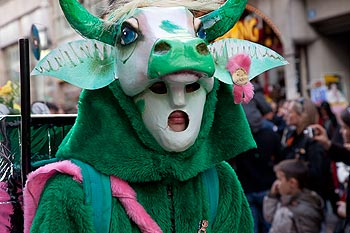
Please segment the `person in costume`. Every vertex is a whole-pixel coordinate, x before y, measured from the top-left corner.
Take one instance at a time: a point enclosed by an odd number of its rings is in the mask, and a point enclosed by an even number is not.
[[[69,24],[89,40],[71,42],[53,51],[36,65],[32,75],[48,75],[58,77],[83,89],[80,97],[76,122],[62,143],[56,156],[62,161],[42,167],[29,175],[25,191],[25,232],[167,232],[237,232],[242,233],[254,231],[250,210],[238,179],[232,168],[224,161],[256,146],[240,103],[250,93],[249,80],[265,70],[288,63],[280,55],[262,46],[236,39],[211,43],[229,30],[235,23],[245,8],[246,0],[228,0],[222,6],[219,1],[193,1],[141,0],[114,2],[106,22],[88,13],[77,0],[59,0]],[[112,198],[107,230],[101,231],[94,218],[95,208],[84,199],[86,177],[76,165],[77,160],[89,165],[101,174],[110,177]],[[237,53],[245,53],[249,60],[249,68],[237,60]],[[191,11],[211,11],[197,19]],[[203,178],[211,171],[214,182],[208,182]],[[241,98],[233,98],[234,89],[239,90]]]

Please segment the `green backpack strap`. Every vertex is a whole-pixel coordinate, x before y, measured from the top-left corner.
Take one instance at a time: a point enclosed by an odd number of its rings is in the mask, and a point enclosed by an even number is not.
[[[208,169],[202,173],[202,180],[208,195],[209,204],[210,208],[210,213],[209,224],[212,226],[215,220],[216,215],[219,201],[219,180],[217,172],[215,165],[214,167]]]
[[[78,160],[72,159],[71,161],[80,167],[83,179],[83,187],[85,195],[85,203],[92,206],[93,212],[93,220],[96,232],[101,233],[109,233],[111,215],[112,203],[112,196],[110,184],[110,180],[109,176],[103,174],[95,169],[91,166],[83,162]]]
[[[53,163],[56,162],[62,161],[61,159],[57,158],[53,158],[49,159],[41,160],[31,163],[32,168],[35,169],[36,169],[47,164]]]

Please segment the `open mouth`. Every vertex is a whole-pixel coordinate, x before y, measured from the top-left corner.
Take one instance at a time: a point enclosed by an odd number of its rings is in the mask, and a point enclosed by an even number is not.
[[[186,130],[188,126],[189,122],[189,120],[188,116],[185,112],[178,110],[176,110],[169,115],[168,120],[168,124],[169,128],[176,132],[180,132]]]

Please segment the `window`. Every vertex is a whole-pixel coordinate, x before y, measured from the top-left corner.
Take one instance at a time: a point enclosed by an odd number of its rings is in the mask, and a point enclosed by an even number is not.
[[[0,6],[10,1],[12,0],[0,0]]]
[[[20,64],[19,51],[18,44],[14,44],[10,46],[9,46],[4,49],[4,53],[5,71],[5,79],[8,80],[10,80],[19,83],[19,78]]]

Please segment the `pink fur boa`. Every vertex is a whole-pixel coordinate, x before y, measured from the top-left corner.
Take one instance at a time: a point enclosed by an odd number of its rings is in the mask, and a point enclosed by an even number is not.
[[[49,164],[39,168],[35,171],[29,174],[24,191],[24,232],[29,233],[40,198],[40,196],[48,179],[54,174],[58,172],[71,175],[73,179],[81,183],[82,179],[81,171],[79,167],[70,161],[67,160]],[[136,193],[127,182],[111,175],[110,179],[111,183],[112,195],[118,198],[122,204],[130,218],[137,224],[143,233],[161,233],[162,231],[157,224],[137,201]]]

